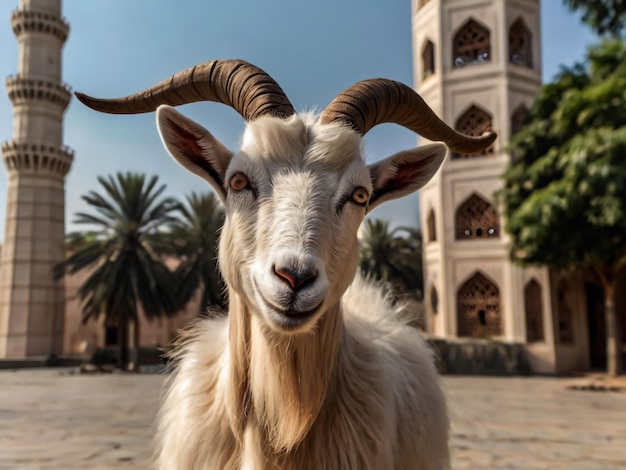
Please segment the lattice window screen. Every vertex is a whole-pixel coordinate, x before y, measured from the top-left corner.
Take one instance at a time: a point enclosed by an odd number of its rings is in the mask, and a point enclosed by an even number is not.
[[[542,294],[540,285],[534,278],[526,284],[524,291],[525,320],[526,324],[526,339],[528,343],[544,341],[543,314]]]
[[[457,303],[457,325],[459,337],[474,337],[501,336],[503,332],[502,316],[500,310],[500,296],[498,287],[485,276],[478,272],[462,285],[458,292]]]
[[[511,27],[509,31],[509,61],[514,64],[531,68],[533,63],[532,56],[532,35],[529,29],[527,28],[522,19],[518,19]]]
[[[457,240],[478,239],[496,238],[500,236],[500,223],[499,218],[496,212],[489,202],[474,194],[461,205],[457,211],[456,216],[455,237]]]
[[[484,133],[492,130],[492,118],[486,111],[474,105],[472,105],[457,121],[456,126],[456,130],[464,134],[471,136],[479,136]],[[494,145],[492,145],[480,153],[471,155],[467,155],[455,153],[452,156],[453,159],[464,158],[472,158],[484,156],[488,156],[494,154]]]
[[[454,38],[453,47],[453,66],[456,68],[472,64],[478,64],[485,63],[490,61],[490,33],[488,29],[482,26],[474,20],[470,20],[458,31]]]

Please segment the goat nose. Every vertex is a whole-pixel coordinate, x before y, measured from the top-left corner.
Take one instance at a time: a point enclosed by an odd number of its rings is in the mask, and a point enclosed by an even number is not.
[[[309,281],[313,280],[317,277],[318,273],[316,269],[312,267],[302,269],[298,269],[295,267],[288,266],[284,267],[280,267],[275,265],[274,270],[275,274],[284,281],[288,283],[291,288],[295,290],[301,287]]]

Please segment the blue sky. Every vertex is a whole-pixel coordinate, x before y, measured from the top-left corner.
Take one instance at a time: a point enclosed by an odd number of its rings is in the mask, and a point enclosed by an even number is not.
[[[100,97],[121,96],[147,87],[186,67],[214,58],[242,58],[263,68],[278,81],[298,111],[322,108],[345,87],[364,78],[381,76],[413,84],[410,0],[318,0],[314,2],[287,0],[232,0],[220,2],[201,0],[65,0],[62,12],[72,26],[63,57],[63,79],[76,90]],[[162,148],[152,114],[133,116],[109,116],[91,111],[74,99],[66,112],[64,142],[75,150],[75,160],[66,181],[66,223],[69,231],[77,228],[72,223],[74,212],[86,209],[79,197],[97,186],[96,176],[122,171],[137,171],[158,175],[168,187],[168,194],[181,197],[193,190],[208,190],[208,184],[180,168]],[[548,80],[557,72],[560,64],[570,64],[583,58],[586,47],[595,40],[594,35],[563,7],[561,0],[543,0],[542,5],[542,38],[543,80]],[[232,150],[237,148],[243,127],[242,119],[232,110],[222,105],[202,103],[183,106],[182,112],[199,121]],[[374,161],[415,145],[416,135],[398,126],[387,124],[376,128],[365,137],[368,160]],[[17,44],[10,27],[10,15],[18,0],[1,0],[0,5],[0,77],[17,73]],[[390,219],[394,224],[413,225],[417,223],[417,196],[413,195],[374,211],[373,216]],[[12,109],[5,92],[0,94],[0,141],[9,140],[12,134]],[[0,170],[0,233],[3,237],[6,197],[6,172]]]

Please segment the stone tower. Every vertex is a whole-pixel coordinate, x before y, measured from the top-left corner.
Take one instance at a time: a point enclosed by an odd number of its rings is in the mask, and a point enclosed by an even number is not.
[[[413,0],[412,7],[415,87],[445,122],[466,134],[478,135],[490,128],[498,132],[498,141],[481,154],[473,156],[450,154],[439,173],[420,193],[420,215],[425,237],[424,267],[425,271],[425,294],[430,332],[436,336],[450,338],[496,338],[509,342],[525,343],[535,371],[552,372],[555,363],[551,314],[550,278],[547,269],[522,269],[509,263],[507,236],[494,193],[502,186],[501,177],[510,159],[505,150],[510,138],[521,126],[525,115],[541,85],[540,0]]]
[[[65,303],[63,281],[54,280],[52,269],[55,264],[64,259],[64,224],[65,178],[73,159],[73,151],[63,145],[63,116],[71,96],[69,87],[61,81],[62,49],[69,32],[69,25],[61,15],[61,0],[19,0],[18,9],[11,15],[11,25],[18,42],[19,58],[17,75],[6,78],[6,88],[13,107],[13,139],[2,144],[2,156],[8,176],[5,232],[0,265],[0,357],[14,358],[42,355],[62,353]]]

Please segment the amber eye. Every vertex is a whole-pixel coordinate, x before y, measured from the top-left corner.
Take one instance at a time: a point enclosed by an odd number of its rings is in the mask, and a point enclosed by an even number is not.
[[[353,192],[351,197],[354,202],[360,205],[365,205],[369,199],[369,195],[366,189],[362,187],[357,187]]]
[[[249,182],[247,177],[242,173],[237,172],[233,175],[230,180],[230,185],[232,189],[236,191],[240,191],[245,189],[249,187]]]

